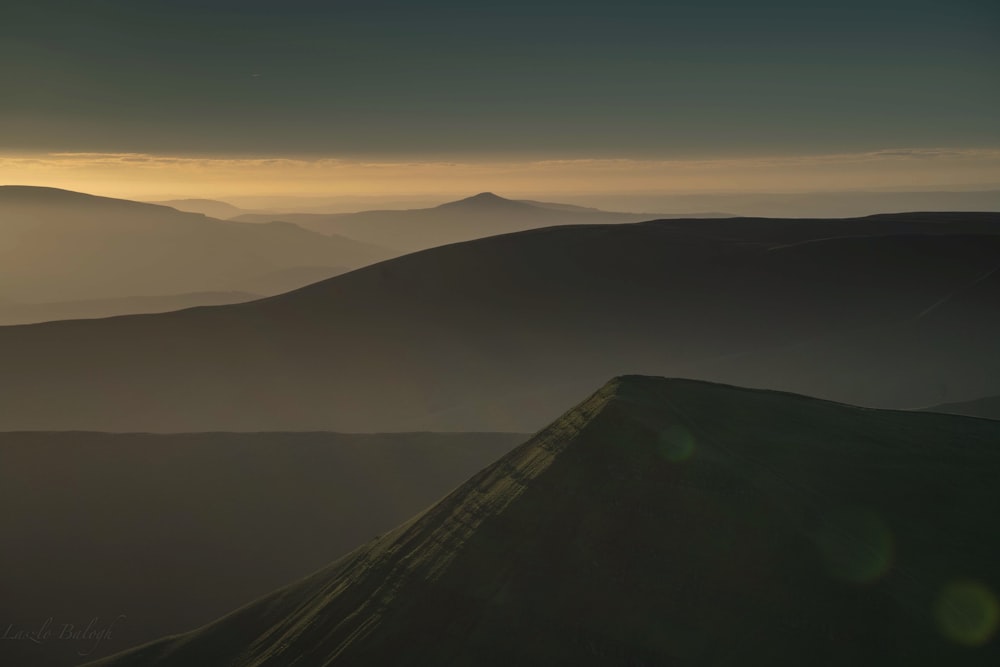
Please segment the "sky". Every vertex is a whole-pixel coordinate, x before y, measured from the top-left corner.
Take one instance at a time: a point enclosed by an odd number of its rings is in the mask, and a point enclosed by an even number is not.
[[[1000,184],[1000,4],[992,0],[692,1],[511,0],[503,3],[375,0],[342,1],[178,0],[3,0],[0,14],[0,182],[75,187],[116,195],[335,194],[422,193],[505,189],[527,194],[595,189],[638,189],[744,191]]]

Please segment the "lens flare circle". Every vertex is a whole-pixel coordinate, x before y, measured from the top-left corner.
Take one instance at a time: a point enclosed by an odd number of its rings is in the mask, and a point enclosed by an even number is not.
[[[944,635],[957,643],[972,647],[981,646],[989,642],[995,634],[1000,624],[1000,603],[988,587],[978,581],[968,580],[960,580],[949,583],[942,591],[938,601],[937,614],[939,626]]]

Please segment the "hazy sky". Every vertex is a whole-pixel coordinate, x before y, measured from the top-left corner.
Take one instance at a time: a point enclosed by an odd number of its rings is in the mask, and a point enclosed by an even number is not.
[[[1000,4],[994,0],[674,1],[511,0],[494,3],[442,0],[282,0],[3,0],[0,13],[0,154],[9,158],[39,157],[58,162],[54,153],[140,154],[151,158],[339,160],[343,164],[451,162],[502,165],[569,160],[677,161],[869,154],[887,150],[1000,148]],[[995,164],[965,182],[1000,181]],[[48,178],[37,162],[28,181]],[[12,163],[0,175],[9,183]]]

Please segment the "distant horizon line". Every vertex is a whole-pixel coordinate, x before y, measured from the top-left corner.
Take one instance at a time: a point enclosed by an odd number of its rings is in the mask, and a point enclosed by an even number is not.
[[[127,200],[143,203],[159,203],[165,201],[212,201],[231,204],[227,199],[312,199],[317,201],[370,199],[377,200],[406,199],[415,198],[452,203],[489,194],[508,201],[525,201],[533,197],[584,196],[604,195],[611,196],[652,196],[665,198],[706,197],[752,197],[821,195],[880,194],[968,194],[1000,192],[1000,181],[989,183],[966,183],[943,186],[901,186],[789,190],[713,190],[709,189],[693,191],[645,190],[622,190],[550,192],[546,191],[516,194],[501,194],[500,189],[446,193],[424,193],[404,192],[396,194],[364,194],[311,192],[254,195],[236,194],[207,195],[183,193],[155,194],[122,196],[60,186],[34,183],[12,182],[0,183],[0,187],[50,189],[103,198]]]
[[[296,159],[279,157],[255,158],[192,157],[135,153],[58,152],[14,155],[0,152],[0,182],[57,188],[143,201],[193,198],[228,199],[314,199],[368,201],[446,201],[472,193],[493,191],[511,198],[740,196],[759,195],[798,195],[851,192],[965,192],[1000,188],[1000,148],[893,148],[854,152],[801,155],[684,159],[608,158],[465,160],[366,160],[339,158]]]

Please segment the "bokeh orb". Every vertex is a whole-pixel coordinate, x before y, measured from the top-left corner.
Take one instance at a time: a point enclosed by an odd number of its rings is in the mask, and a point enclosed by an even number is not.
[[[960,580],[949,583],[942,591],[938,600],[937,615],[939,626],[944,635],[957,643],[969,646],[981,646],[989,642],[995,634],[1000,623],[1000,606],[995,595],[982,583],[971,580]]]

